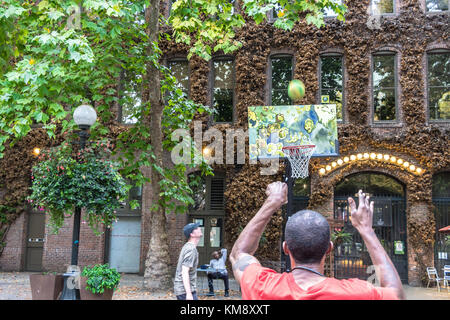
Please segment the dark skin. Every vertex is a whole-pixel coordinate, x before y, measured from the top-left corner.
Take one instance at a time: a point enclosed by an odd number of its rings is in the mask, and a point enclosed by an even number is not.
[[[262,207],[250,221],[241,233],[234,245],[230,256],[230,260],[233,267],[233,272],[236,280],[239,284],[244,271],[250,264],[256,263],[260,265],[259,261],[253,256],[258,247],[259,240],[265,228],[272,216],[283,204],[287,203],[287,184],[280,182],[275,182],[268,185],[266,192],[267,198]],[[359,198],[359,205],[357,209],[355,201],[351,198],[348,198],[351,216],[351,221],[353,225],[360,234],[367,248],[372,261],[375,266],[376,274],[380,282],[380,287],[391,288],[396,292],[399,299],[404,299],[404,294],[401,282],[398,274],[392,262],[379,241],[372,227],[373,207],[375,203],[369,201],[369,196],[367,196],[360,190],[358,194]],[[304,290],[326,279],[326,278],[302,269],[297,269],[292,271],[296,284]],[[294,260],[285,242],[283,242],[283,249],[290,258],[291,266],[301,265],[323,273],[325,260],[326,255],[332,251],[333,245],[331,241],[326,253],[319,263],[309,264],[300,263]]]
[[[212,253],[212,257],[217,260],[218,259],[222,256],[221,252],[215,251]]]

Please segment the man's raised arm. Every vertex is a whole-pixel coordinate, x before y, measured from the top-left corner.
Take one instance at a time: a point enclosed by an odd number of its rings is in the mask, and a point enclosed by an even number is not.
[[[391,260],[378,239],[372,227],[374,201],[369,203],[369,196],[367,196],[360,190],[358,194],[359,196],[359,204],[357,209],[356,204],[352,198],[348,198],[350,208],[352,225],[355,227],[360,234],[367,248],[372,261],[375,267],[376,275],[380,282],[380,286],[394,289],[399,299],[403,299],[405,298],[403,289],[399,275]]]
[[[230,261],[233,267],[233,271],[235,279],[239,284],[245,268],[251,264],[260,262],[252,255],[256,252],[262,234],[265,228],[272,216],[281,206],[287,202],[287,184],[280,182],[275,182],[268,185],[266,192],[267,198],[263,205],[253,218],[250,221],[241,233],[233,246],[230,256]]]

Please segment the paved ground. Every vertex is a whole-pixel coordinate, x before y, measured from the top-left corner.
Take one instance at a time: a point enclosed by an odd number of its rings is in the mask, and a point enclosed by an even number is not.
[[[172,292],[158,293],[152,293],[142,288],[143,278],[142,276],[131,274],[123,274],[118,290],[114,293],[113,300],[175,300],[176,298]],[[29,272],[0,272],[0,300],[31,300],[31,292],[29,282]],[[404,288],[407,300],[450,300],[450,292],[445,288],[438,292],[436,287],[428,288],[412,287],[405,285]],[[223,281],[219,280],[215,280],[216,297],[199,296],[203,300],[212,300],[216,299],[225,300],[237,300],[241,299],[239,288],[236,282],[230,279],[230,297],[224,298]],[[198,285],[201,292],[201,288],[208,289],[206,277],[200,277]]]

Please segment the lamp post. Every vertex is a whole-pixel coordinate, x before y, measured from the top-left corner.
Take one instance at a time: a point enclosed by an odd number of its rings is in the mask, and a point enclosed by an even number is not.
[[[61,295],[60,300],[80,300],[79,289],[77,286],[79,275],[79,268],[76,267],[78,263],[79,239],[80,231],[81,207],[75,207],[73,229],[71,263],[69,269],[64,275],[64,287]],[[73,116],[75,122],[81,130],[78,133],[80,140],[80,150],[84,150],[89,135],[88,130],[95,122],[97,118],[96,111],[89,105],[83,104],[75,109]]]

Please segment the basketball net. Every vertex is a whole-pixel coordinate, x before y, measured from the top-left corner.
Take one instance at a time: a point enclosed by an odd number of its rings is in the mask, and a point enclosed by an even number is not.
[[[289,161],[291,166],[291,178],[304,178],[308,177],[309,173],[308,166],[309,168],[309,162],[312,155],[315,149],[315,145],[302,145],[298,146],[286,146],[282,148],[283,151],[286,157]]]

